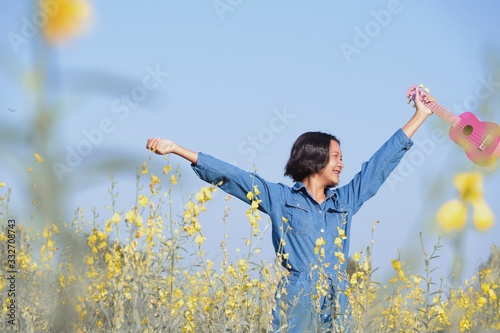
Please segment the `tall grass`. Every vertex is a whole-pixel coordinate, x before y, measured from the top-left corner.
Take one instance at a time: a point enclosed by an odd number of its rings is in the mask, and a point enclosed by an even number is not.
[[[216,265],[204,251],[204,225],[219,223],[224,230],[229,208],[225,210],[221,221],[203,221],[207,203],[217,189],[213,186],[202,187],[199,192],[185,198],[173,191],[179,179],[178,171],[165,165],[163,177],[151,175],[145,164],[137,172],[137,190],[134,203],[128,211],[118,211],[116,182],[110,177],[110,204],[104,213],[76,208],[73,219],[63,224],[64,232],[55,224],[48,222],[40,233],[30,227],[38,220],[35,215],[32,221],[16,221],[15,233],[16,247],[16,296],[8,297],[9,282],[6,274],[0,274],[0,292],[3,308],[0,317],[0,331],[37,332],[269,332],[271,328],[271,313],[275,305],[275,296],[287,290],[277,290],[278,281],[284,276],[279,253],[275,262],[266,262],[258,255],[257,244],[262,236],[263,223],[258,211],[257,188],[247,196],[253,201],[246,214],[249,235],[245,243],[246,249],[235,258],[226,247],[226,237],[221,241],[222,262]],[[369,248],[354,254],[345,277],[350,283],[347,293],[351,301],[352,315],[337,330],[342,333],[349,328],[354,332],[500,332],[500,305],[498,300],[500,280],[500,252],[494,248],[490,260],[483,265],[480,271],[457,288],[445,290],[442,281],[432,281],[433,259],[439,255],[439,242],[430,253],[422,246],[425,270],[418,274],[411,273],[399,258],[393,259],[394,277],[386,283],[377,282]],[[4,273],[8,271],[8,242],[7,221],[13,217],[9,209],[10,190],[0,189],[1,235],[0,257]],[[15,322],[10,321],[8,306],[15,297]],[[182,212],[174,209],[181,200],[185,204]],[[323,262],[319,254],[317,263]]]

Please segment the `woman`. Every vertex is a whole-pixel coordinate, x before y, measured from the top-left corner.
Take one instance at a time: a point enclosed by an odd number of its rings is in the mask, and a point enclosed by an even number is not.
[[[349,246],[349,235],[352,216],[359,210],[363,203],[374,195],[412,145],[411,137],[432,112],[424,105],[435,100],[429,94],[421,102],[418,88],[415,100],[416,112],[404,126],[396,131],[386,143],[362,166],[361,170],[347,185],[337,188],[344,165],[339,141],[335,136],[319,132],[306,132],[295,141],[284,173],[296,182],[293,187],[278,183],[269,182],[254,173],[249,173],[204,153],[198,153],[161,138],[149,138],[146,147],[160,155],[172,153],[180,156],[192,163],[192,168],[201,179],[212,184],[217,184],[222,190],[248,203],[247,194],[256,185],[259,192],[259,209],[270,216],[272,224],[272,239],[275,250],[289,274],[282,279],[276,294],[276,305],[273,311],[273,332],[325,332],[338,329],[346,324],[345,320],[349,315],[347,296],[343,292],[348,284],[345,275]]]

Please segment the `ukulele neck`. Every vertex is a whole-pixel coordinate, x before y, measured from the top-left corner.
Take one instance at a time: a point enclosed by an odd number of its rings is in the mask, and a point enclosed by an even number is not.
[[[455,128],[459,123],[460,122],[460,118],[435,102],[427,103],[427,107],[434,113],[444,120],[451,126]]]

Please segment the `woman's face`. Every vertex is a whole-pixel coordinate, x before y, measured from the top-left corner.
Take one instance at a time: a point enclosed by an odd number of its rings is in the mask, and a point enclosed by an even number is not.
[[[328,164],[319,172],[320,176],[325,183],[325,187],[332,187],[338,185],[340,181],[340,174],[344,166],[342,159],[342,152],[339,144],[334,140],[330,140],[330,156]]]

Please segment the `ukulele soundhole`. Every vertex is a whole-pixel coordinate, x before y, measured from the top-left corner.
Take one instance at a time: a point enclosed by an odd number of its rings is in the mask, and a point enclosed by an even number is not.
[[[470,125],[466,125],[463,129],[463,133],[465,136],[469,136],[473,131],[473,127]]]

